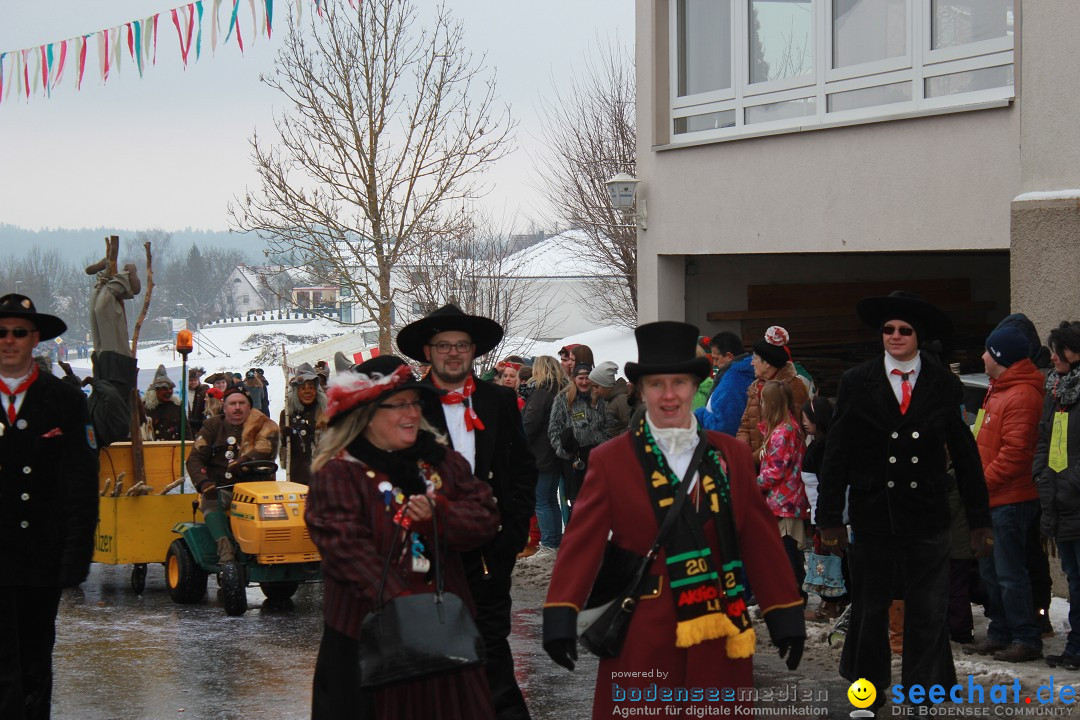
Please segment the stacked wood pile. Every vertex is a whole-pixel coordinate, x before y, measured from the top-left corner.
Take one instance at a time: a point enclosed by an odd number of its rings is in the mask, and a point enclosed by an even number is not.
[[[845,370],[882,352],[879,334],[862,323],[855,312],[855,304],[863,297],[887,295],[898,287],[916,293],[944,310],[954,323],[953,341],[947,346],[947,361],[961,363],[962,371],[982,371],[981,365],[971,368],[973,359],[981,355],[985,338],[994,327],[987,317],[995,309],[996,302],[973,300],[969,278],[949,278],[906,281],[751,285],[747,287],[747,310],[708,312],[707,319],[714,322],[738,322],[743,343],[747,347],[762,337],[770,325],[781,325],[787,329],[791,338],[790,347],[795,360],[805,366],[819,384],[819,391],[828,396],[835,396],[836,385]]]

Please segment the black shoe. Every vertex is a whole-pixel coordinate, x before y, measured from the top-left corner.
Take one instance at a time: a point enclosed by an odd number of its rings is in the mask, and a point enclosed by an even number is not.
[[[1013,642],[1006,648],[992,654],[994,660],[1009,662],[1027,662],[1033,660],[1039,659],[1043,657],[1041,650],[1033,648],[1017,643]]]
[[[1049,655],[1045,656],[1046,665],[1053,668],[1059,667],[1069,671],[1075,671],[1080,669],[1080,655],[1076,655],[1066,651],[1059,655]]]
[[[963,645],[971,645],[974,641],[974,637],[973,632],[969,631],[966,633],[955,633],[950,635],[950,639],[954,642]]]

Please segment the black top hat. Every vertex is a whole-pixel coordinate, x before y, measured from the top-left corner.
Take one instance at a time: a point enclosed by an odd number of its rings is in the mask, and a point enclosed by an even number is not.
[[[37,312],[31,299],[21,294],[10,293],[0,298],[0,318],[8,317],[26,319],[33,323],[39,335],[39,341],[49,340],[59,336],[68,330],[66,324],[59,318],[55,316]]]
[[[860,318],[871,327],[880,328],[887,320],[898,319],[907,322],[915,328],[919,344],[934,340],[948,340],[952,332],[952,322],[939,308],[913,293],[902,291],[894,291],[887,296],[862,298],[856,305],[856,311]]]
[[[328,403],[325,412],[326,421],[331,425],[354,408],[379,402],[390,395],[407,390],[417,390],[422,401],[429,406],[438,404],[438,398],[445,392],[430,384],[417,381],[410,368],[401,358],[391,355],[380,355],[336,374],[329,384],[327,390]]]
[[[448,331],[458,331],[467,333],[476,347],[475,355],[479,357],[493,350],[501,340],[504,332],[502,327],[492,319],[480,316],[468,315],[454,305],[448,304],[432,312],[426,316],[402,328],[398,333],[397,340],[398,347],[403,354],[421,363],[428,362],[423,351],[424,345],[436,334]]]
[[[711,363],[709,357],[697,357],[696,350],[699,333],[698,328],[688,323],[669,321],[661,321],[641,325],[634,330],[638,348],[638,362],[627,362],[623,370],[630,381],[636,383],[640,377],[653,374],[692,374],[703,380],[711,374]]]

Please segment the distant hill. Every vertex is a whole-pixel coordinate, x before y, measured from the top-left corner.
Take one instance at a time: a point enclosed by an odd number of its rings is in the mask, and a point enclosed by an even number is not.
[[[134,236],[138,230],[100,227],[75,229],[63,228],[49,228],[37,231],[13,225],[0,223],[0,256],[21,256],[35,246],[45,250],[57,249],[66,256],[81,259],[103,249],[103,241],[106,236],[117,235],[121,240],[121,248],[126,239]],[[185,250],[194,244],[201,248],[210,247],[241,250],[246,252],[253,263],[260,264],[264,259],[265,240],[254,234],[245,234],[186,228],[182,230],[164,231],[171,233],[173,249]],[[155,228],[148,231],[157,231],[161,229]]]

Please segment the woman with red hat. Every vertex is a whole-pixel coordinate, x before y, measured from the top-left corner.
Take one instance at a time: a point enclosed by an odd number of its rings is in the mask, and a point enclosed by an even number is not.
[[[358,671],[360,624],[375,605],[380,588],[384,598],[413,593],[430,593],[435,563],[443,563],[446,590],[460,596],[473,612],[473,605],[459,552],[481,546],[497,533],[499,518],[489,486],[474,477],[465,458],[447,446],[424,418],[422,408],[429,403],[439,404],[441,392],[430,384],[417,382],[402,359],[384,354],[336,375],[328,385],[324,430],[311,467],[315,473],[304,518],[321,555],[324,578],[324,631],[315,671],[312,718],[391,718],[395,720],[439,718],[494,718],[491,694],[482,665],[372,689],[362,688]],[[450,548],[435,555],[432,534],[437,524],[441,543]],[[383,568],[388,556],[392,564],[383,586]]]

